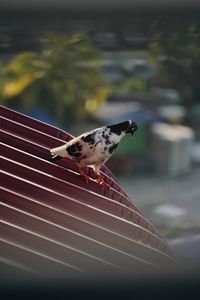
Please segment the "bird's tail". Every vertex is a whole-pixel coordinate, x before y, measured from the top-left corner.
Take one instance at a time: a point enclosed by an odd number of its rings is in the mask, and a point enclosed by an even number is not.
[[[51,155],[54,157],[58,156],[63,157],[68,157],[68,152],[66,150],[66,145],[62,145],[62,146],[57,147],[50,150]]]
[[[62,159],[63,157],[56,155],[52,157],[48,160],[51,162],[57,161]]]

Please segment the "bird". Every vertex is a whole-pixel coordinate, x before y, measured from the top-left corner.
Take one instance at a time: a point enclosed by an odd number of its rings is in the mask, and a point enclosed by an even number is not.
[[[51,156],[50,161],[54,161],[59,160],[63,158],[68,158],[73,160],[76,164],[78,166],[80,175],[84,177],[87,184],[91,178],[91,177],[84,173],[84,167],[91,167],[94,171],[96,178],[97,183],[102,184],[106,187],[109,186],[101,175],[100,170],[101,166],[115,153],[116,149],[119,144],[121,140],[125,135],[129,134],[133,137],[138,127],[136,123],[132,120],[128,120],[122,122],[111,125],[104,126],[90,131],[82,134],[77,137],[73,138],[69,141],[63,145],[52,149],[50,151]]]

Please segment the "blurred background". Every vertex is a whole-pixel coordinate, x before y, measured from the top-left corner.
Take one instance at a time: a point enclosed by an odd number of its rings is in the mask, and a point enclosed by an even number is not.
[[[151,6],[144,1],[134,4],[128,0],[122,4],[112,1],[103,2],[97,1],[96,6],[89,0],[83,8],[80,1],[58,1],[56,8],[49,0],[49,7],[30,1],[29,7],[24,5],[23,1],[3,1],[1,5],[0,22],[0,104],[61,128],[74,135],[78,135],[85,131],[104,125],[132,119],[137,122],[139,128],[133,140],[126,136],[118,148],[115,155],[107,164],[121,184],[144,214],[159,230],[178,254],[195,259],[200,256],[200,44],[199,4],[194,1],[170,4],[159,6],[156,1],[152,1]]]

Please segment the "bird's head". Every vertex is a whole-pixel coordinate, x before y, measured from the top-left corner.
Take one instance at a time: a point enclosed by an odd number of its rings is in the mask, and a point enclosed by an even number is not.
[[[134,134],[137,129],[137,125],[133,120],[130,120],[126,121],[112,125],[106,126],[111,129],[110,130],[110,131],[118,135],[129,134],[133,137]]]
[[[136,131],[138,127],[136,123],[132,120],[128,120],[128,122],[127,120],[128,124],[127,128],[125,132],[127,133],[125,134],[131,134],[131,137],[133,137],[135,132]]]

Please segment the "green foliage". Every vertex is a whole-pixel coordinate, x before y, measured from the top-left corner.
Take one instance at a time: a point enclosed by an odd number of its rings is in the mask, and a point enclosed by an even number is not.
[[[23,109],[28,110],[35,106],[43,107],[46,111],[57,119],[64,126],[85,118],[97,108],[100,104],[106,100],[108,91],[103,84],[103,79],[101,70],[97,62],[100,58],[100,52],[92,44],[87,36],[82,34],[76,35],[66,38],[53,34],[42,39],[43,50],[39,53],[34,52],[22,53],[16,56],[11,63],[1,69],[0,74],[1,81],[0,88],[0,99],[3,104],[13,107],[14,105]]]
[[[200,91],[199,87],[200,77],[200,30],[199,26],[192,24],[188,29],[183,32],[172,33],[168,33],[154,32],[153,36],[152,41],[150,45],[151,52],[154,57],[161,57],[162,59],[160,79],[160,83],[166,86],[176,88],[181,92],[186,103],[193,98],[193,100],[200,100]]]
[[[119,89],[123,91],[137,92],[141,92],[148,91],[149,89],[149,80],[147,79],[143,79],[131,77],[127,79],[120,85]]]

